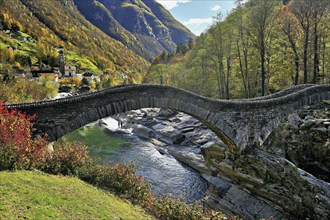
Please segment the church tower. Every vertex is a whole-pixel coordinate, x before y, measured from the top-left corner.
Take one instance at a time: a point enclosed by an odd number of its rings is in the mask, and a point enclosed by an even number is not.
[[[58,50],[58,51],[60,58],[60,70],[61,74],[63,74],[64,76],[65,72],[65,61],[64,52],[64,48],[62,47],[61,46]]]

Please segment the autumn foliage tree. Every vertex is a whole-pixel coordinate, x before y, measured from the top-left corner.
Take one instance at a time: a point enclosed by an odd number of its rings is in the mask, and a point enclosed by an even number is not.
[[[261,86],[261,95],[264,96],[267,85],[266,84],[266,77],[269,73],[267,72],[266,65],[267,52],[268,52],[271,42],[271,35],[273,34],[274,22],[276,14],[276,6],[278,5],[278,1],[272,0],[255,0],[251,2],[256,3],[256,5],[250,14],[250,23],[249,32],[254,46],[257,50],[260,56],[261,74],[262,79]]]
[[[71,175],[77,174],[79,168],[85,164],[88,160],[87,147],[77,144],[58,144],[53,152],[49,151],[46,147],[48,143],[45,137],[35,136],[37,137],[32,137],[32,121],[36,116],[28,116],[16,110],[10,110],[5,106],[3,106],[0,100],[0,170],[9,170],[24,169],[28,170],[33,169],[38,169],[48,173],[56,174]]]
[[[33,138],[31,136],[31,129],[32,125],[31,120],[36,116],[27,116],[27,115],[15,110],[9,110],[7,107],[3,106],[0,100],[0,170],[13,169],[29,169],[36,166],[39,166],[42,161],[44,157],[45,152],[45,148],[47,141],[43,138],[39,137]]]

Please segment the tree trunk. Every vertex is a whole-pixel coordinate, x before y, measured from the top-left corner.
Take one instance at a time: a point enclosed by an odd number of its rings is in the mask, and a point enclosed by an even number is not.
[[[303,59],[304,76],[304,84],[307,84],[308,82],[308,72],[307,68],[308,56],[308,49],[309,33],[309,26],[307,26],[304,34],[305,34],[304,50]]]
[[[228,99],[229,101],[230,97],[229,84],[229,83],[231,68],[231,55],[228,55],[226,65],[227,63],[227,69],[226,84],[226,99]]]
[[[319,54],[318,41],[317,24],[315,24],[314,27],[314,61],[313,78],[313,83],[316,84],[317,82],[317,78],[319,75],[319,62],[320,64],[319,58]]]
[[[265,78],[266,74],[265,65],[265,49],[264,42],[261,42],[260,54],[261,56],[261,73],[262,77],[261,88],[261,96],[264,96],[265,94]]]
[[[248,97],[247,81],[248,80],[246,80],[244,72],[242,60],[240,48],[239,43],[239,41],[237,41],[237,50],[239,62],[240,71],[242,78],[242,80],[243,84],[246,97],[247,99]]]
[[[245,72],[245,77],[247,81],[247,88],[248,94],[247,98],[250,98],[251,96],[251,89],[250,82],[249,71],[248,66],[249,68],[248,61],[248,46],[246,42],[245,47],[244,49],[243,47],[244,52],[244,56]]]
[[[292,49],[294,53],[295,59],[295,71],[294,84],[297,85],[298,85],[299,81],[299,68],[300,62],[299,55],[297,51],[297,47],[295,42],[290,33],[285,32],[288,38]]]
[[[325,61],[326,57],[325,59],[326,51],[326,41],[324,36],[322,39],[322,74],[325,80],[325,69],[326,59]]]

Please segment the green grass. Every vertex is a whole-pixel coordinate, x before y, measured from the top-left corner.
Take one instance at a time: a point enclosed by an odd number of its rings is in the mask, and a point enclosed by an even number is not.
[[[8,220],[15,219],[112,219],[130,219],[134,220],[143,219],[153,219],[143,212],[141,208],[122,200],[108,192],[98,189],[75,178],[49,175],[36,171],[29,171],[9,172],[0,172],[0,219],[4,219]]]
[[[0,41],[0,49],[3,49],[7,47],[8,46],[10,45],[3,43],[5,42]]]
[[[32,36],[28,34],[20,31],[18,31],[18,34],[23,37],[30,37]]]
[[[9,38],[9,35],[6,34],[2,32],[0,32],[0,48],[4,48],[8,46],[14,47],[17,50],[14,52],[28,55],[34,55],[37,53],[36,48],[37,43],[19,41],[19,40],[13,38]],[[25,34],[22,32],[20,32],[20,35],[26,37],[30,35]]]
[[[85,56],[81,55],[79,55],[76,53],[71,51],[67,51],[65,57],[66,55],[66,60],[73,63],[74,64],[79,65],[77,66],[81,69],[79,70],[86,70],[90,71],[94,73],[99,73],[98,67]]]

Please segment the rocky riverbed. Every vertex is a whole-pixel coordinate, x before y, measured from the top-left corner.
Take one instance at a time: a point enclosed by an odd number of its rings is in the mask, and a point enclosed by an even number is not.
[[[197,120],[185,114],[165,109],[146,109],[129,112],[124,115],[117,115],[116,118],[124,128],[131,128],[133,133],[142,140],[152,143],[161,154],[170,155],[201,173],[204,178],[209,184],[207,195],[208,197],[207,204],[217,210],[221,210],[226,213],[239,215],[247,219],[255,219],[272,217],[276,219],[330,219],[330,187],[329,183],[320,179],[326,180],[329,164],[329,124],[330,120],[326,104],[321,106],[305,108],[302,112],[289,116],[287,121],[280,125],[277,129],[263,145],[243,154],[233,154],[228,151],[224,143],[211,131]],[[303,164],[307,164],[318,172],[313,175],[304,171],[304,168],[309,171]],[[313,108],[320,108],[319,113],[315,112]],[[300,144],[303,139],[306,143],[310,144]]]
[[[293,163],[298,167],[312,174],[318,178],[330,182],[330,112],[329,105],[325,103],[319,105],[306,107],[304,110],[288,116],[288,120],[280,125],[269,137],[263,147],[267,151],[270,153],[287,159]]]

